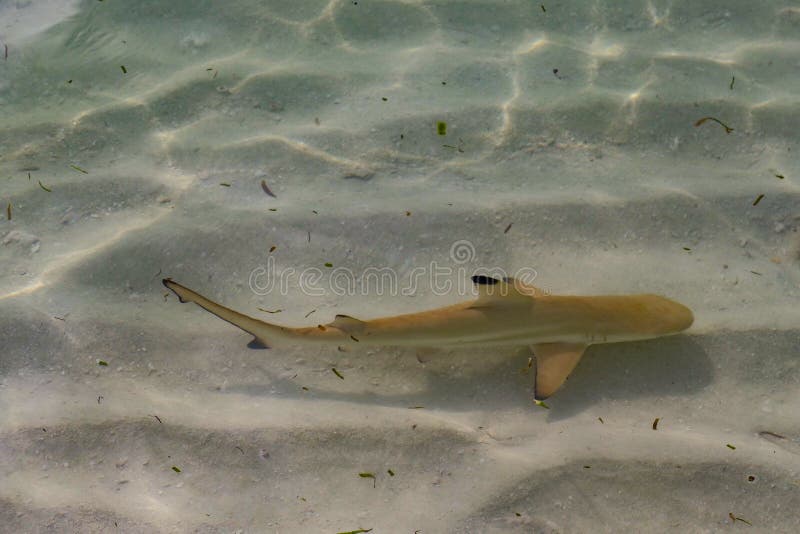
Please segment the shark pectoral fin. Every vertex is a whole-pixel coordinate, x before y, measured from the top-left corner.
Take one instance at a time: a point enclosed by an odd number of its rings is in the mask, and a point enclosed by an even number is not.
[[[536,379],[534,396],[536,400],[544,400],[557,391],[561,386],[578,363],[586,348],[586,344],[570,343],[544,343],[531,346],[536,359]]]

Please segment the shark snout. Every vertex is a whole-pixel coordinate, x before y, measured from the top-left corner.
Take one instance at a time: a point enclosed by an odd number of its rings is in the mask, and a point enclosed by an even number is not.
[[[655,311],[658,315],[661,323],[661,327],[664,334],[678,333],[687,329],[693,324],[694,318],[693,312],[687,307],[675,301],[662,297],[658,297],[659,301],[655,305]]]

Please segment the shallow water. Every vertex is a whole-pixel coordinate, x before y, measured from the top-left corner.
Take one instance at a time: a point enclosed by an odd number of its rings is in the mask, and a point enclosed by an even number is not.
[[[793,2],[697,1],[596,2],[305,0],[207,2],[195,0],[0,2],[0,72],[0,261],[0,531],[337,532],[372,528],[374,532],[439,532],[714,531],[736,527],[787,532],[797,530],[800,499],[800,196],[799,179],[800,9]],[[168,276],[239,311],[282,324],[315,326],[343,313],[365,318],[434,308],[472,298],[467,279],[479,269],[527,276],[553,294],[661,293],[692,308],[697,321],[686,334],[641,342],[592,346],[566,385],[541,407],[534,404],[528,351],[516,348],[427,351],[296,346],[251,351],[244,333],[191,305],[181,306],[159,282]]]

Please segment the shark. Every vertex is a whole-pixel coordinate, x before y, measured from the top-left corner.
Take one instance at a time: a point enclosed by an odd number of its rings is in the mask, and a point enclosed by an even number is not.
[[[337,315],[331,323],[300,327],[284,326],[263,321],[233,310],[209,299],[169,278],[161,282],[178,296],[180,302],[191,302],[254,336],[251,346],[269,347],[302,343],[320,343],[340,346],[361,345],[456,349],[460,347],[531,347],[535,361],[534,399],[540,402],[554,394],[565,382],[591,344],[642,340],[681,333],[692,325],[695,317],[688,307],[662,296],[651,294],[587,296],[555,295],[511,277],[500,278],[477,275],[471,277],[478,298],[452,305],[420,312],[363,320],[347,315]]]

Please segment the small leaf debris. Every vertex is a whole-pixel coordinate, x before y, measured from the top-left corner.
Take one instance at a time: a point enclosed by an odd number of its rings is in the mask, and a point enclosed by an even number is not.
[[[707,116],[697,120],[694,124],[695,128],[700,126],[709,120],[717,123],[722,126],[725,130],[728,135],[735,130],[730,127],[715,117]]]
[[[276,196],[271,190],[268,186],[265,180],[262,179],[261,183],[261,187],[264,192],[269,196],[274,197],[272,198],[277,198]]]
[[[326,262],[324,265],[325,267],[332,268],[333,266],[334,265],[330,262]]]
[[[391,469],[387,469],[387,473],[392,477],[396,476],[395,475],[395,472]]]
[[[337,533],[338,534],[359,534],[371,532],[373,530],[372,528],[366,529],[360,528],[355,530],[349,531],[345,531]]]
[[[534,399],[534,401],[533,401],[535,405],[546,409],[550,409],[550,407],[542,400]]]
[[[225,187],[231,187],[231,184],[226,182],[222,182],[218,185]]]
[[[153,417],[161,424],[163,424],[163,422],[160,417],[156,415],[152,415],[152,417]]]
[[[304,317],[307,318],[318,310],[315,309],[307,313]]]
[[[752,204],[753,206],[757,206],[763,198],[764,198],[765,194],[759,194]]]
[[[12,205],[10,201],[7,205],[7,220],[12,220]]]
[[[727,447],[732,450],[736,450],[736,447],[733,445],[729,443],[725,445],[727,446]]]
[[[373,473],[365,472],[361,472],[363,473],[359,473],[359,477],[364,478],[371,478],[373,481],[373,486],[375,489],[376,485],[376,478],[374,474]]]
[[[506,234],[508,233],[511,228],[513,224],[513,222],[508,224],[503,233]]]
[[[71,167],[72,169],[82,173],[84,174],[88,174],[88,171],[87,171],[80,167],[76,165],[70,165],[70,169]]]
[[[279,313],[283,311],[282,309],[270,310],[265,309],[260,307],[256,308],[261,311],[266,313],[273,314]]]
[[[125,66],[124,65],[120,65],[120,67],[123,73],[126,74],[127,74],[127,70]]]
[[[344,380],[344,376],[335,368],[332,368],[332,372],[339,378],[343,380]]]
[[[735,81],[735,76],[732,76],[732,78],[729,87],[730,90],[733,90]]]
[[[100,366],[108,366],[108,363],[104,360],[97,360],[97,364]]]
[[[42,189],[47,192],[52,192],[52,190],[46,186],[39,180],[38,183],[41,188]]]
[[[275,245],[273,245],[269,250],[270,253],[274,252],[276,250],[277,246]]]
[[[438,135],[443,136],[447,135],[447,126],[446,122],[442,121],[438,121],[436,127],[437,125],[437,131]]]
[[[782,174],[777,174],[777,172],[774,176],[781,180],[785,179],[785,176]]]
[[[604,421],[602,417],[598,417],[598,420],[602,423],[600,424],[604,424]]]
[[[735,516],[732,512],[731,513],[730,511],[729,516],[732,522],[740,521],[748,525],[748,526],[752,526],[752,523],[740,517]]]
[[[174,472],[179,473],[181,473],[181,469],[176,466],[172,466],[171,468]]]
[[[660,420],[660,418],[655,418],[652,424],[652,430],[657,430],[657,427]]]

